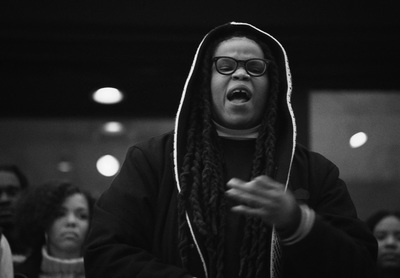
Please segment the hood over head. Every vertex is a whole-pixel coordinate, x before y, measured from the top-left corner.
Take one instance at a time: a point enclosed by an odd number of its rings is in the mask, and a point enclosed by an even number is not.
[[[198,47],[188,76],[183,91],[175,122],[174,147],[174,156],[175,172],[179,191],[179,174],[183,158],[186,151],[186,142],[188,127],[190,120],[190,111],[197,105],[196,101],[196,97],[199,93],[199,88],[205,85],[210,86],[209,77],[206,85],[204,82],[204,64],[207,62],[211,69],[210,48],[216,48],[215,42],[227,39],[233,34],[239,33],[262,42],[268,46],[274,59],[278,70],[279,80],[278,105],[278,111],[279,119],[277,125],[279,131],[277,141],[277,154],[278,159],[277,164],[280,170],[277,174],[276,179],[287,185],[287,178],[289,174],[294,151],[296,132],[296,127],[293,112],[290,101],[292,88],[292,83],[288,60],[286,53],[282,45],[271,35],[247,23],[231,22],[226,24],[219,26],[209,32],[203,39]]]

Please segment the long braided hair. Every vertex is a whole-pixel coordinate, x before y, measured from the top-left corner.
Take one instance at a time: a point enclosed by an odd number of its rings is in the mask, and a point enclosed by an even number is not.
[[[190,241],[189,236],[189,229],[186,219],[186,212],[193,216],[194,227],[204,239],[206,250],[205,259],[208,266],[209,277],[223,278],[226,214],[226,201],[224,195],[226,189],[223,157],[214,125],[212,120],[210,83],[211,79],[212,57],[216,48],[221,42],[233,37],[246,37],[258,43],[263,50],[265,58],[272,61],[268,69],[268,75],[270,81],[266,111],[259,130],[252,168],[252,178],[262,174],[273,176],[275,167],[276,124],[277,120],[279,80],[277,65],[268,46],[255,38],[246,34],[236,32],[216,41],[210,46],[205,54],[199,89],[194,95],[192,100],[188,132],[186,138],[186,153],[183,160],[182,171],[180,176],[181,190],[178,201],[179,225],[179,247],[183,265],[187,267],[189,262],[188,253]],[[270,229],[259,219],[252,217],[247,217],[240,254],[240,277],[259,277],[268,265],[269,233]]]

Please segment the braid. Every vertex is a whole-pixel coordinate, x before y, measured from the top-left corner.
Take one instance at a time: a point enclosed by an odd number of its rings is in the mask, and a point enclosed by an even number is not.
[[[261,277],[261,272],[262,274],[266,266],[265,262],[266,260],[267,248],[268,234],[269,236],[268,229],[267,229],[262,221],[259,221],[259,225],[258,229],[260,230],[258,242],[259,242],[258,247],[257,253],[258,255],[256,259],[256,277]]]
[[[184,157],[180,177],[181,191],[178,197],[179,248],[184,268],[188,265],[189,228],[186,219],[186,211],[190,211],[196,230],[203,236],[207,252],[205,258],[209,267],[209,278],[222,278],[224,273],[224,253],[226,222],[225,179],[222,155],[216,131],[212,121],[212,112],[210,88],[211,79],[210,74],[212,52],[219,43],[228,38],[223,38],[212,45],[205,54],[204,63],[201,74],[204,78],[196,80],[192,88],[197,90],[192,95],[189,125],[186,137],[186,153]],[[279,83],[278,70],[268,47],[264,44],[260,43],[266,58],[272,61],[269,72],[270,84],[268,100],[266,111],[259,130],[259,135],[256,141],[256,149],[253,161],[251,178],[264,174],[273,175],[275,166],[275,155],[278,87]],[[259,277],[269,263],[267,257],[269,245],[268,241],[270,228],[257,218],[247,217],[244,229],[244,235],[240,251],[240,277]]]
[[[269,74],[271,86],[269,92],[269,98],[266,109],[266,113],[259,131],[259,135],[256,142],[256,150],[253,162],[252,179],[259,175],[266,174],[273,177],[275,166],[276,132],[277,113],[278,109],[277,102],[278,102],[279,78],[276,65],[270,52],[266,51],[266,47],[263,47],[265,56],[272,61],[270,68]],[[256,277],[258,277],[266,266],[267,262],[268,233],[269,229],[261,220],[248,217],[245,226],[244,240],[241,247],[241,258],[240,277],[254,277],[254,271],[256,271]]]
[[[187,152],[184,158],[182,172],[180,176],[181,184],[181,190],[178,196],[178,222],[179,224],[178,229],[179,245],[180,255],[182,259],[182,263],[184,267],[187,267],[188,259],[188,251],[189,241],[188,237],[187,232],[188,227],[186,219],[186,209],[187,197],[189,190],[187,185],[191,184],[191,169],[190,162],[194,160],[194,151],[195,147],[192,139],[196,137],[195,132],[195,126],[193,125],[197,122],[193,119],[195,114],[191,114],[190,122],[192,125],[188,130],[188,141]]]
[[[188,228],[185,211],[189,209],[192,212],[194,225],[204,238],[207,251],[207,256],[211,277],[221,277],[222,273],[223,251],[225,228],[225,218],[224,185],[221,154],[216,146],[216,141],[217,135],[212,123],[211,102],[209,94],[209,87],[210,81],[207,77],[203,82],[202,91],[195,95],[194,98],[191,112],[187,137],[187,151],[184,157],[180,178],[181,184],[181,190],[178,201],[179,237],[179,249],[183,264],[187,268],[188,258],[188,251],[189,240],[187,234]]]

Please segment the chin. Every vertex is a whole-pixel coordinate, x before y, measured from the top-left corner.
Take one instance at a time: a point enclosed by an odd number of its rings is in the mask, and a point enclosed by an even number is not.
[[[386,262],[381,262],[381,264],[380,264],[382,268],[393,269],[400,269],[400,263],[398,262],[388,261],[384,261]]]

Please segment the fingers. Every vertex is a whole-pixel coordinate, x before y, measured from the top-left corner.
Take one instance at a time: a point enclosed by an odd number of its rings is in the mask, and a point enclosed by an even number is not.
[[[241,204],[245,205],[248,207],[258,207],[262,201],[255,193],[254,195],[254,191],[246,186],[246,182],[243,181],[238,179],[232,179],[227,184],[230,189],[226,191],[226,195],[230,198],[234,199],[235,200]]]
[[[268,189],[271,190],[273,189],[278,190],[284,190],[284,185],[279,183],[271,178],[265,175],[262,175],[257,177],[251,181],[247,182],[244,181],[237,178],[232,178],[227,184],[229,187],[245,191],[252,192],[260,192]]]
[[[231,188],[225,192],[227,196],[236,200],[240,204],[232,208],[232,211],[243,214],[252,216],[261,217],[266,223],[273,224],[284,223],[286,218],[291,216],[294,199],[290,193],[291,192],[285,192],[284,185],[279,183],[267,176],[260,176],[248,182],[235,178],[230,180],[227,185]]]
[[[260,217],[261,218],[265,218],[266,212],[263,208],[255,208],[244,205],[240,205],[232,207],[232,211],[243,215]]]
[[[279,194],[280,195],[284,193],[284,186],[281,184],[266,176],[260,176],[249,182],[246,182],[242,180],[235,178],[231,179],[227,184],[230,188],[227,192],[227,195],[239,201],[246,203],[252,203],[260,205],[264,204],[267,200],[271,200],[275,198],[279,198]]]

